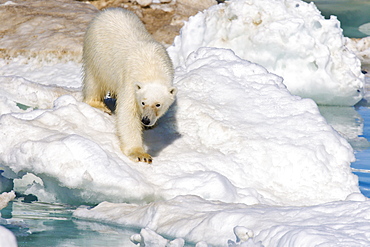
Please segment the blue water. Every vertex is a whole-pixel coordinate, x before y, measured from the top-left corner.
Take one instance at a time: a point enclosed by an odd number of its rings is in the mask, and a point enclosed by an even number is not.
[[[368,146],[367,148],[356,150],[356,161],[352,165],[353,171],[359,178],[359,184],[361,192],[366,196],[370,198],[370,149]],[[366,140],[370,140],[370,108],[367,106],[360,106],[356,109],[363,119],[364,124],[363,129],[363,134],[359,136],[365,138]]]
[[[326,119],[328,123],[344,137],[351,145],[355,151],[356,161],[351,164],[353,171],[359,178],[359,184],[361,192],[366,196],[370,198],[370,120],[370,105],[365,99],[354,107],[331,107],[323,106],[319,107],[321,113]]]

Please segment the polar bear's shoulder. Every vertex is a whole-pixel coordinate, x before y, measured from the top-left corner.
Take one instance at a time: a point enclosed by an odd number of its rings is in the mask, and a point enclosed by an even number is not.
[[[138,16],[134,13],[128,10],[120,8],[111,8],[104,10],[96,16],[88,28],[94,31],[90,33],[99,33],[103,36],[107,35],[111,38],[116,37],[120,39],[122,38],[126,40],[131,39],[152,40],[151,35],[147,31],[144,25]],[[125,35],[130,32],[129,36]]]
[[[114,25],[121,25],[129,27],[132,29],[136,28],[136,25],[141,27],[144,27],[144,25],[138,16],[134,13],[128,10],[120,8],[111,8],[104,10],[96,16],[96,17],[93,22],[93,23],[100,22],[104,24],[105,26]]]

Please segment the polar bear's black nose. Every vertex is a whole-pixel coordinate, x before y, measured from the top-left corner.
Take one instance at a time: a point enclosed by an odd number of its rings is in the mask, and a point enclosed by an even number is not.
[[[145,125],[149,125],[150,123],[150,119],[146,116],[142,118],[142,123]]]

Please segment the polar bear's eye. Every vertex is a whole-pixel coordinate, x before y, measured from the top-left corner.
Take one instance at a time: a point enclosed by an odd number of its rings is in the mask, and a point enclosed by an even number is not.
[[[144,106],[145,104],[145,102],[140,103]]]
[[[161,105],[160,104],[156,104],[156,106],[158,109]]]

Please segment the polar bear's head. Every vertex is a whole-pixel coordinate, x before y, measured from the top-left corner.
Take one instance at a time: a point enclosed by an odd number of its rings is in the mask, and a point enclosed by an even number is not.
[[[163,85],[159,83],[136,83],[135,87],[136,89],[136,98],[138,106],[140,113],[141,121],[143,125],[148,127],[153,126],[156,122],[168,109],[174,101],[177,91],[176,87],[168,87]]]

